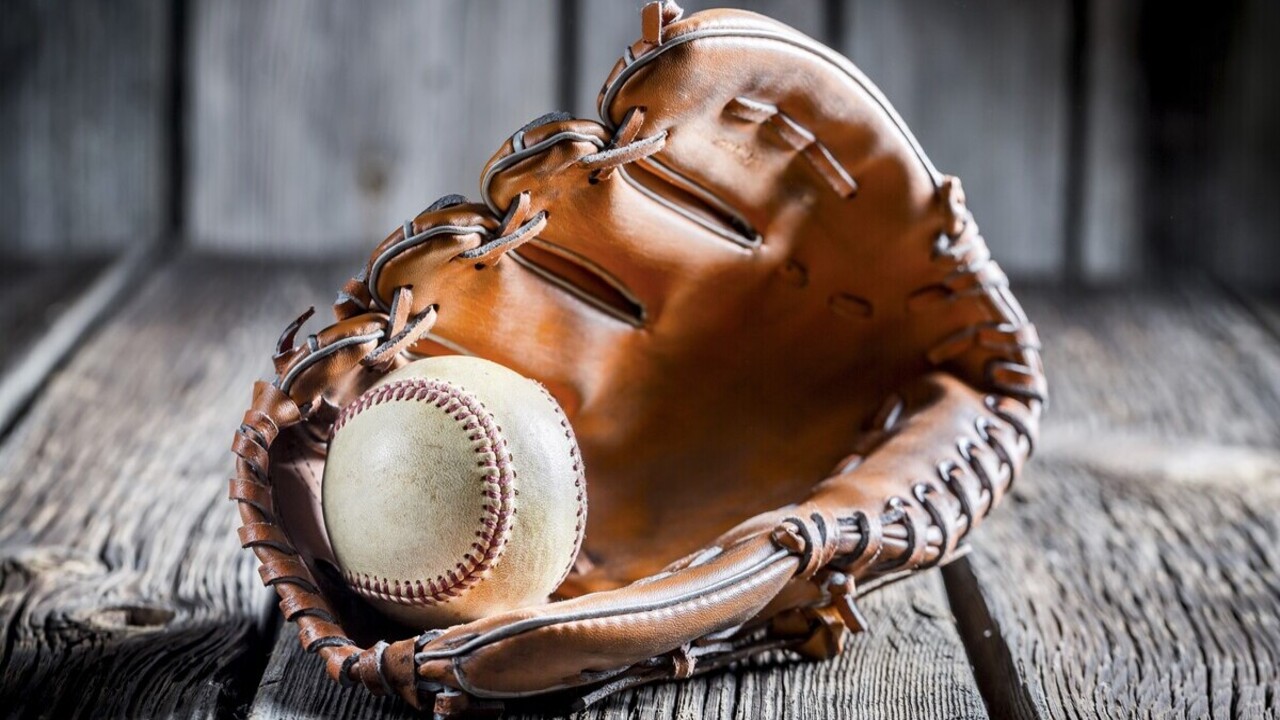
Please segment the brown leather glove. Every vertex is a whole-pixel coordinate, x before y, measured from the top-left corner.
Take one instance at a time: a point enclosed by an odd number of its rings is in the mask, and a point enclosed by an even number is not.
[[[338,297],[337,322],[294,346],[295,323],[280,341],[274,382],[260,383],[233,447],[240,459],[230,488],[243,516],[242,543],[254,551],[307,649],[322,654],[332,677],[448,714],[480,699],[516,698],[575,687],[586,702],[628,685],[711,670],[755,652],[783,648],[816,658],[839,653],[844,630],[863,628],[855,598],[879,585],[954,558],[960,541],[999,502],[1031,450],[1045,393],[1037,339],[977,231],[957,180],[938,174],[880,92],[845,59],[787,26],[744,11],[707,11],[682,20],[674,3],[654,4],[643,13],[643,36],[614,68],[599,97],[601,123],[551,114],[524,127],[490,160],[482,176],[482,205],[447,197],[392,234]],[[333,568],[318,502],[326,439],[336,410],[384,373],[416,355],[463,351],[495,360],[544,383],[566,408],[585,457],[591,509],[582,556],[557,601],[386,644],[386,628],[345,589]]]

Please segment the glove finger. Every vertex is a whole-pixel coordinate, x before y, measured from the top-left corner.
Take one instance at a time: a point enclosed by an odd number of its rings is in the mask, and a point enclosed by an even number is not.
[[[934,169],[880,92],[847,60],[785,25],[749,13],[701,13],[664,29],[657,44],[639,41],[613,72],[601,93],[600,111],[607,124],[618,125],[632,107],[646,108],[644,135],[667,133],[665,149],[636,163],[648,171],[699,189],[698,193],[734,210],[762,234],[766,247],[782,253],[808,238],[856,237],[859,245],[918,241],[923,258],[941,228],[934,198],[938,181]]]
[[[694,641],[716,633],[730,633],[756,616],[790,579],[797,568],[793,556],[775,546],[766,536],[758,536],[688,567],[623,588],[486,618],[450,629],[424,643],[415,659],[419,676],[428,682],[461,688],[479,697],[514,697],[620,678],[627,672],[655,672],[664,677],[686,676],[697,670],[698,656],[715,649],[690,647]]]
[[[480,205],[462,204],[424,211],[405,227],[393,233],[373,253],[366,272],[374,306],[385,306],[397,287],[413,287],[413,316],[436,304],[439,317],[427,338],[410,348],[418,354],[465,353],[493,360],[546,384],[570,411],[584,392],[589,391],[592,377],[583,364],[564,362],[564,357],[608,357],[624,345],[622,339],[632,328],[585,306],[513,258],[491,258],[482,264],[466,255],[500,230],[500,221]],[[555,342],[513,342],[514,338],[536,337],[552,329],[556,332]]]
[[[548,224],[535,241],[515,252],[522,260],[544,270],[548,278],[586,303],[635,325],[656,323],[676,290],[712,273],[726,271],[750,257],[745,248],[757,241],[753,232],[741,230],[705,211],[691,197],[674,203],[666,197],[681,193],[665,186],[660,194],[636,179],[629,167],[608,166],[610,153],[626,152],[638,143],[644,153],[656,149],[664,139],[660,136],[619,139],[597,123],[581,120],[553,119],[517,133],[489,162],[482,179],[482,195],[495,212],[503,212],[522,192],[529,192],[534,210],[548,212]]]

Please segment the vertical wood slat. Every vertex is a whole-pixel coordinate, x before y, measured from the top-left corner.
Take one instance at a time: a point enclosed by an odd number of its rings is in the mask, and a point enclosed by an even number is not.
[[[1146,106],[1137,48],[1139,40],[1139,3],[1104,0],[1076,0],[1088,4],[1088,40],[1086,46],[1085,142],[1081,156],[1069,160],[1079,164],[1083,182],[1080,217],[1074,226],[1080,231],[1081,271],[1085,280],[1108,282],[1130,277],[1142,270],[1143,218],[1141,193],[1143,178],[1141,118]]]
[[[475,197],[481,168],[503,140],[527,121],[551,109],[555,97],[556,3],[550,0],[513,3],[389,0],[373,7],[333,0],[318,3],[193,0],[192,120],[190,196],[191,234],[196,246],[292,255],[368,247],[441,195],[456,192]]]
[[[142,0],[42,2],[19,0],[0,4],[0,253],[53,257],[68,252],[98,254],[158,237],[163,228],[168,164],[171,3]]]
[[[1280,66],[1280,43],[1275,42],[1280,30],[1280,4],[1270,0],[1244,0],[1232,47],[1226,60],[1226,80],[1219,96],[1209,99],[1219,116],[1216,135],[1210,141],[1221,150],[1205,195],[1212,212],[1209,223],[1195,240],[1201,256],[1222,279],[1233,284],[1280,290],[1280,178],[1275,170],[1280,161],[1280,87],[1276,80],[1276,68]]]
[[[892,2],[884,0],[852,0],[846,13],[845,52],[880,87],[911,128],[940,171],[961,177],[970,204],[996,259],[1012,274],[1056,275],[1062,267],[1066,168],[1066,69],[1070,12],[1066,0],[1038,3],[1012,3],[982,0],[960,4],[943,0]]]

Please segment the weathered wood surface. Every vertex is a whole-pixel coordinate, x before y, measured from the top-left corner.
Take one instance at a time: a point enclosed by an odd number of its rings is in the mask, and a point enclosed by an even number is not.
[[[861,720],[909,718],[987,718],[987,713],[978,691],[937,573],[889,587],[861,602],[874,628],[873,633],[852,638],[844,655],[827,663],[755,664],[688,681],[649,686],[617,694],[571,716],[580,720],[621,720],[626,718],[737,719],[807,718],[818,719],[837,717]],[[285,718],[415,718],[409,707],[395,701],[374,698],[360,688],[340,688],[328,679],[319,660],[302,652],[292,624],[282,628],[249,717],[258,720]]]
[[[248,402],[252,381],[268,371],[271,343],[298,308],[326,300],[342,274],[327,267],[313,273],[225,262],[192,255],[165,269],[82,345],[73,359],[50,379],[44,392],[0,446],[0,708],[14,715],[60,717],[91,713],[122,718],[227,714],[255,689],[264,657],[275,602],[258,580],[255,560],[236,545],[234,507],[226,499],[230,434]]]
[[[0,347],[0,439],[26,405],[39,394],[47,377],[72,351],[85,334],[135,282],[143,265],[152,256],[147,246],[139,246],[110,262],[63,258],[30,264],[14,259],[4,261],[0,270]]]
[[[63,256],[68,252],[97,253],[159,236],[165,221],[167,172],[169,165],[169,91],[171,3],[142,0],[47,2],[17,0],[0,5],[0,249],[32,255]]]
[[[362,4],[339,2],[193,0],[190,233],[196,245],[273,254],[316,254],[372,246],[439,196],[454,192],[476,197],[482,166],[508,136],[531,119],[555,108],[556,6],[554,0],[497,3],[397,0],[378,4],[375,13]]]
[[[1247,306],[1252,310],[1259,320],[1275,337],[1280,338],[1280,293],[1273,293],[1269,294],[1254,294],[1246,296],[1244,300]]]
[[[281,255],[366,247],[444,192],[475,193],[480,166],[512,130],[549,109],[565,109],[593,118],[595,93],[624,45],[637,35],[640,0],[385,0],[370,8],[332,0],[194,0],[176,3],[14,0],[0,8],[0,249],[32,255],[92,254],[153,239],[175,229],[209,247]],[[1164,39],[1174,56],[1143,56],[1168,19],[1154,6],[1091,0],[1028,3],[934,0],[688,0],[688,11],[724,4],[765,12],[845,51],[886,91],[942,170],[961,174],[997,257],[1015,275],[1079,274],[1086,279],[1123,279],[1160,265],[1208,268],[1230,281],[1274,288],[1280,254],[1276,172],[1280,86],[1273,82],[1280,8],[1269,0],[1240,0],[1205,28],[1193,14],[1177,21],[1188,41]],[[1072,46],[1083,47],[1084,84],[1079,109],[1071,108]],[[1149,94],[1161,83],[1201,88],[1174,92],[1174,107],[1153,107]],[[1195,55],[1201,39],[1222,50],[1223,57]],[[1081,146],[1071,146],[1073,117],[1081,120]]]
[[[104,263],[91,261],[47,262],[38,263],[16,258],[0,257],[0,339],[0,378],[5,377],[9,370],[39,338],[46,327],[77,297],[83,292],[96,274],[101,271]]]
[[[1280,342],[1242,307],[1202,289],[1163,295],[1121,293],[1083,298],[1034,294],[1028,308],[1047,342],[1046,359],[1054,401],[1040,453],[1004,511],[993,517],[976,537],[970,576],[963,567],[947,571],[948,585],[975,657],[989,661],[977,671],[995,714],[1016,717],[1273,717],[1280,708],[1280,391]]]
[[[1055,274],[1062,268],[1065,220],[1064,199],[1067,167],[1065,87],[1068,38],[1068,3],[1064,0],[1034,3],[978,2],[853,0],[846,14],[845,53],[876,83],[895,106],[940,171],[960,177],[983,233],[1002,266],[1015,274]]]

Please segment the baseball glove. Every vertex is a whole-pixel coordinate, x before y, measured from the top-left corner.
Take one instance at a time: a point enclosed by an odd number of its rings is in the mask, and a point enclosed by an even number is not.
[[[684,18],[674,2],[646,6],[641,37],[615,66],[599,96],[600,123],[549,114],[520,129],[482,171],[480,203],[445,197],[389,236],[337,297],[335,323],[295,344],[302,317],[280,339],[272,382],[260,382],[233,445],[239,459],[230,492],[242,515],[241,542],[254,552],[307,650],[321,654],[332,678],[447,714],[485,703],[568,689],[587,702],[634,684],[710,671],[766,649],[823,659],[840,652],[844,631],[864,628],[856,598],[880,585],[956,558],[961,540],[998,504],[1031,451],[1046,391],[1036,335],[987,252],[957,179],[939,174],[881,93],[849,61],[791,28],[747,11],[706,11]],[[417,356],[464,352],[498,361],[545,384],[568,413],[585,459],[591,509],[580,559],[553,602],[399,640],[342,584],[326,540],[318,498],[327,438],[338,410],[382,375]]]

